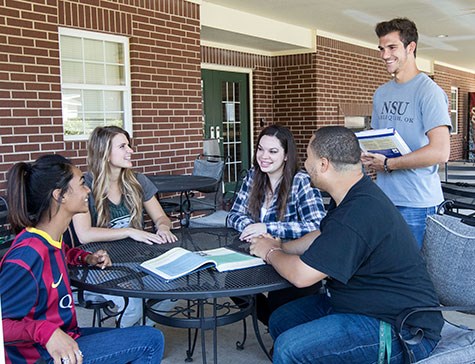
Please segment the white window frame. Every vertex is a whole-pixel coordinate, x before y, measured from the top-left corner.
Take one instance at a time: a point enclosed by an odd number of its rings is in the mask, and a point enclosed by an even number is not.
[[[118,91],[122,92],[123,100],[124,123],[123,127],[132,137],[132,118],[131,95],[130,55],[129,54],[129,40],[127,37],[83,30],[59,27],[59,40],[61,43],[61,36],[66,36],[112,42],[122,44],[123,48],[124,71],[125,85],[111,85],[91,84],[83,83],[79,84],[75,83],[64,83],[61,76],[61,89],[95,90],[114,91]],[[63,132],[64,140],[70,141],[81,140],[87,140],[90,136],[85,134],[77,135],[67,135]],[[63,129],[64,131],[64,121],[65,110],[63,106]],[[60,54],[60,68],[62,58]]]
[[[452,86],[451,89],[450,113],[452,123],[452,120],[455,120],[455,125],[452,124],[452,127],[451,134],[457,134],[458,132],[458,91],[459,91],[458,87]]]

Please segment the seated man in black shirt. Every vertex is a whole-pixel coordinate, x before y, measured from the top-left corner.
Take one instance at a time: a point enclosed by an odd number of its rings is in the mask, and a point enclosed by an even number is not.
[[[391,364],[404,362],[403,349],[394,331],[394,326],[397,315],[409,308],[438,305],[438,300],[413,235],[399,212],[382,191],[362,171],[359,145],[354,133],[344,127],[332,126],[318,129],[308,145],[305,166],[315,186],[331,195],[332,201],[326,216],[321,223],[319,236],[308,236],[283,244],[279,240],[268,236],[256,238],[251,242],[251,252],[267,261],[285,278],[297,287],[307,287],[326,278],[326,293],[298,299],[277,309],[270,318],[269,328],[274,341],[274,363],[374,363],[386,357]],[[412,315],[402,332],[403,338],[411,338],[423,331],[423,339],[408,347],[417,361],[428,356],[439,340],[443,319],[439,312],[425,312]]]

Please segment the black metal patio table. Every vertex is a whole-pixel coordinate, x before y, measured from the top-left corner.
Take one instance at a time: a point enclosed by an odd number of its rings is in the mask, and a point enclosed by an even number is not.
[[[216,179],[210,177],[195,175],[153,175],[147,174],[146,176],[152,181],[158,190],[158,193],[179,192],[184,192],[211,187],[219,183]]]
[[[223,228],[203,229],[194,229],[182,228],[174,232],[178,238],[178,242],[170,244],[148,245],[127,239],[111,242],[90,243],[84,247],[91,251],[102,249],[107,250],[114,265],[103,270],[89,267],[71,267],[70,277],[72,285],[84,290],[127,297],[137,297],[150,300],[144,304],[144,313],[154,321],[169,326],[189,329],[188,341],[187,360],[191,362],[196,340],[191,338],[191,329],[198,329],[201,333],[201,339],[203,363],[206,363],[205,330],[213,330],[213,342],[214,362],[217,363],[217,327],[243,320],[244,324],[244,336],[242,342],[237,342],[238,348],[246,341],[245,318],[251,314],[256,336],[259,344],[269,358],[269,355],[261,339],[255,309],[255,294],[289,287],[290,283],[283,278],[269,265],[265,265],[220,273],[212,269],[202,270],[168,282],[154,275],[149,274],[139,269],[140,263],[157,256],[178,245],[192,251],[198,251],[227,246],[239,250],[246,250],[248,244],[238,240],[239,233],[232,229]],[[183,300],[187,303],[182,306],[177,305],[173,310],[164,312],[152,308],[152,303],[162,299]],[[217,300],[235,296],[249,296],[249,304],[237,305],[227,300]]]
[[[182,226],[188,226],[190,215],[189,209],[190,205],[190,192],[192,191],[206,189],[214,187],[219,181],[211,177],[196,175],[151,175],[147,174],[147,176],[157,189],[157,197],[165,211],[171,212],[179,210],[180,214],[180,222]],[[179,202],[163,201],[158,194],[167,193],[172,193],[174,192],[180,193]],[[183,219],[183,214],[185,214],[185,219]]]

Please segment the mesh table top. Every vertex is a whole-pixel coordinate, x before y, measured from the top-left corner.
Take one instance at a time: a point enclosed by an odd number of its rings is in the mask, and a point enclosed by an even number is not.
[[[90,243],[83,247],[89,251],[93,252],[99,249],[107,250],[114,265],[103,270],[89,267],[71,267],[70,272],[71,284],[79,288],[99,293],[133,297],[162,299],[166,298],[201,299],[220,297],[241,296],[276,290],[289,287],[290,283],[280,276],[271,265],[267,265],[225,272],[221,273],[213,269],[202,270],[168,282],[154,275],[146,273],[139,269],[139,265],[144,261],[160,255],[173,247],[179,246],[192,251],[198,251],[228,246],[245,251],[249,243],[240,242],[238,238],[239,233],[231,229],[221,228],[195,229],[182,228],[173,232],[178,236],[178,242],[172,244],[148,245],[127,239],[110,242]]]
[[[185,192],[205,188],[209,188],[216,185],[219,181],[213,178],[204,176],[194,175],[151,175],[147,174],[147,176],[150,180],[156,186],[158,193],[175,192]]]

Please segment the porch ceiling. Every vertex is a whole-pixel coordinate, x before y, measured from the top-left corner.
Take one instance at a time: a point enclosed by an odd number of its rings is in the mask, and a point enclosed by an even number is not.
[[[418,58],[422,58],[429,62],[435,62],[475,73],[475,2],[471,0],[401,0],[397,1],[377,0],[258,0],[202,0],[202,40],[204,44],[224,44],[231,47],[252,49],[257,52],[272,54],[282,54],[293,52],[309,51],[315,45],[307,42],[308,36],[318,34],[358,44],[376,49],[377,41],[373,28],[377,22],[399,16],[408,17],[416,22],[419,32]],[[220,16],[207,17],[208,13],[217,9],[223,10]],[[227,25],[239,23],[240,27]],[[274,34],[282,30],[282,36]],[[293,40],[290,33],[297,34]]]

